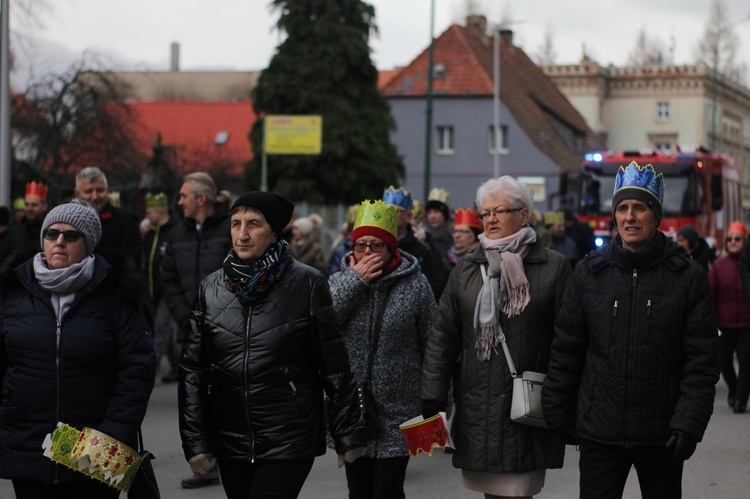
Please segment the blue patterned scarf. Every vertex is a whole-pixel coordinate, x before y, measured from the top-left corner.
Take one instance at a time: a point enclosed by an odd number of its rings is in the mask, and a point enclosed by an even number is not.
[[[246,306],[252,301],[254,297],[265,293],[282,277],[284,267],[281,263],[290,258],[290,252],[288,244],[281,240],[269,246],[261,257],[251,264],[247,264],[238,258],[234,250],[230,250],[223,263],[223,270],[234,292],[240,301]]]

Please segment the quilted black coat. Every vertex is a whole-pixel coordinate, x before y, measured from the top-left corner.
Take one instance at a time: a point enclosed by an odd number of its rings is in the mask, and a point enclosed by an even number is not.
[[[42,454],[42,442],[60,421],[77,428],[92,427],[135,447],[137,431],[145,414],[155,375],[155,356],[150,332],[141,310],[148,304],[146,287],[129,261],[108,262],[97,253],[93,280],[77,294],[71,307],[59,325],[48,293],[41,288],[34,275],[31,261],[26,261],[14,269],[9,264],[0,277],[0,379],[3,385],[0,400],[0,477],[59,483],[90,479],[50,460]]]
[[[583,442],[628,448],[643,445],[664,445],[673,430],[680,430],[700,440],[712,414],[716,383],[719,376],[717,351],[718,341],[711,292],[705,270],[665,235],[658,233],[652,245],[643,253],[634,254],[623,248],[619,239],[586,257],[576,268],[561,309],[547,378],[542,392],[545,417],[552,427],[574,429]]]
[[[341,330],[334,312],[326,277],[314,269],[287,257],[280,264],[286,267],[279,281],[245,308],[226,282],[223,269],[202,280],[191,316],[191,330],[184,347],[180,365],[179,403],[180,407],[180,430],[186,459],[205,451],[221,458],[247,461],[305,459],[324,454],[326,445],[325,428],[324,391],[330,399],[328,414],[331,431],[338,453],[366,445],[364,423],[358,403],[356,388]]]
[[[492,352],[489,361],[478,361],[473,320],[478,295],[483,283],[480,266],[487,265],[484,249],[480,245],[464,257],[452,272],[439,304],[438,313],[426,349],[421,392],[422,399],[446,402],[449,385],[453,380],[456,409],[452,426],[452,437],[456,447],[452,465],[465,470],[496,472],[519,472],[562,467],[565,448],[561,435],[556,432],[515,423],[510,420],[512,393],[512,378],[501,346]],[[535,244],[524,259],[524,270],[529,283],[530,303],[521,314],[510,319],[500,312],[500,323],[507,340],[513,361],[518,372],[529,370],[545,373],[550,359],[550,347],[554,334],[554,322],[571,271],[570,264],[562,255]]]

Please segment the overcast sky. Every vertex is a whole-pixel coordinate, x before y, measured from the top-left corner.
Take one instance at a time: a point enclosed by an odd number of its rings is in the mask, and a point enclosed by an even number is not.
[[[44,26],[34,27],[18,19],[21,9],[13,9],[14,2],[35,0],[11,0],[12,43],[20,70],[14,77],[14,86],[18,87],[32,75],[36,77],[48,72],[61,72],[87,50],[97,53],[115,69],[138,69],[167,70],[169,66],[170,43],[180,43],[181,70],[259,70],[267,65],[280,39],[273,27],[279,15],[268,9],[269,0],[140,0],[116,1],[104,0],[46,0],[50,8],[38,14]],[[467,2],[479,6],[491,23],[499,23],[504,15],[513,19],[514,41],[530,55],[538,52],[547,30],[552,32],[558,64],[572,64],[580,61],[584,48],[601,65],[624,65],[640,30],[645,27],[650,36],[661,39],[666,48],[673,47],[673,61],[678,64],[694,64],[694,48],[703,33],[710,10],[711,0],[484,0],[435,0],[435,37],[453,23],[464,24]],[[380,33],[372,39],[373,60],[378,68],[387,69],[407,64],[429,44],[431,0],[372,0]],[[741,21],[732,29],[740,38],[742,59],[750,65],[750,3],[746,0],[727,0],[729,21]]]

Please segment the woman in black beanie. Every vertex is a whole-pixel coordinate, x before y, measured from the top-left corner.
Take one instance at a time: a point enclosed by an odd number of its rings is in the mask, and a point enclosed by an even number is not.
[[[330,420],[330,430],[341,461],[352,461],[361,454],[366,441],[354,380],[339,326],[333,311],[327,280],[323,274],[293,259],[288,245],[280,235],[292,217],[294,204],[274,193],[255,191],[240,196],[231,207],[231,228],[232,248],[221,269],[211,274],[201,282],[191,317],[191,329],[184,347],[180,364],[180,429],[184,452],[195,474],[201,476],[210,472],[217,460],[222,483],[228,498],[297,497],[316,457],[326,452],[325,419]],[[324,414],[323,393],[330,398],[328,418]]]
[[[677,232],[676,242],[685,249],[687,253],[707,271],[715,258],[715,255],[712,250],[708,245],[705,239],[701,238],[695,227],[691,225],[686,225]]]

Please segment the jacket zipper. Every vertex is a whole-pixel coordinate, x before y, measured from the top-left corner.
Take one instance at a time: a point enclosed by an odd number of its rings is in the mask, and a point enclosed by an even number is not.
[[[631,315],[629,332],[627,340],[628,344],[628,359],[632,359],[633,349],[634,328],[635,328],[636,309],[635,305],[636,301],[637,277],[638,279],[637,269],[633,269],[632,277],[631,296]],[[629,382],[625,392],[625,407],[629,407],[630,389]],[[631,379],[632,362],[627,361],[627,380]],[[628,448],[630,444],[627,430],[630,426],[628,421],[626,421],[625,426],[627,443],[626,445]],[[628,417],[628,411],[626,411],[626,420]]]
[[[56,318],[56,337],[55,360],[56,395],[55,412],[56,418],[56,422],[60,422],[61,418],[61,411],[60,407],[61,391],[60,356],[61,326],[60,320]],[[54,468],[55,477],[54,482],[58,484],[59,474],[59,468],[56,464]]]
[[[245,410],[246,422],[250,433],[251,441],[251,458],[250,460],[251,464],[255,462],[255,439],[252,427],[250,414],[249,399],[247,392],[249,384],[248,379],[248,364],[251,323],[251,310],[247,309],[247,314],[245,334],[245,350],[243,362],[243,373],[244,385],[243,390],[245,393]]]

